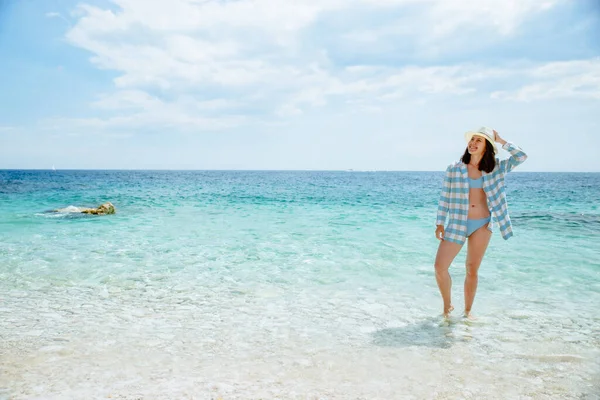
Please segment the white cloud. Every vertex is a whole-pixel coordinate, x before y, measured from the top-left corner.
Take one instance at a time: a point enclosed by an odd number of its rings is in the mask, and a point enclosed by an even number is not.
[[[383,51],[392,44],[397,46],[399,41],[410,42],[410,49],[421,57],[429,58],[444,55],[451,55],[461,50],[515,34],[528,18],[554,7],[566,0],[551,0],[547,1],[533,0],[422,0],[417,8],[413,7],[410,12],[400,14],[377,23],[348,30],[342,37],[348,47],[357,46],[364,51],[371,49]],[[395,5],[399,2],[390,1],[388,5]]]
[[[68,24],[70,25],[70,21],[64,17],[61,13],[57,12],[48,12],[45,14],[46,18],[52,19],[56,18],[60,19],[64,21]]]
[[[432,31],[434,37],[445,36],[460,29],[472,31],[476,28],[483,30],[494,31],[504,35],[510,34],[532,14],[549,9],[557,4],[559,0],[502,0],[452,1],[440,1],[431,13]]]
[[[158,131],[169,129],[175,129],[179,132],[217,131],[234,127],[249,121],[249,117],[233,114],[224,116],[214,115],[220,111],[234,109],[239,105],[234,101],[229,101],[221,99],[198,101],[195,97],[184,95],[178,96],[176,100],[168,102],[140,90],[123,90],[103,95],[99,99],[92,103],[92,108],[101,111],[110,113],[109,117],[73,118],[54,118],[42,121],[40,126],[44,129],[59,132],[66,132],[71,136],[76,136],[100,132],[104,133],[117,132],[121,134],[131,134],[140,129]]]
[[[380,38],[411,42],[416,53],[430,57],[452,41],[450,48],[463,44],[465,40],[478,41],[484,35],[506,36],[516,31],[530,16],[554,6],[564,0],[481,0],[477,2],[465,0],[360,0],[353,2],[338,0],[301,0],[290,2],[267,0],[207,1],[191,0],[174,0],[170,2],[148,2],[144,0],[113,0],[120,9],[115,11],[82,4],[72,15],[78,20],[66,36],[71,43],[92,53],[91,62],[99,68],[117,71],[119,75],[114,81],[114,92],[108,92],[92,104],[93,108],[111,114],[103,118],[71,120],[75,127],[86,125],[104,129],[114,128],[139,129],[149,126],[171,126],[197,130],[224,129],[256,121],[301,115],[311,108],[338,102],[378,110],[382,103],[409,97],[421,102],[424,96],[455,96],[494,93],[494,98],[515,100],[557,95],[548,88],[552,68],[544,73],[544,66],[523,67],[505,66],[491,67],[483,62],[430,66],[379,66],[368,63],[352,66],[336,65],[330,56],[332,43],[340,43],[351,54],[352,46],[376,46]],[[556,72],[563,83],[560,91],[575,96],[589,96],[598,90],[596,62],[588,64],[584,60],[581,66]],[[401,24],[395,19],[380,20],[362,17],[360,30],[344,20],[345,15],[359,15],[367,11],[378,15],[395,13],[402,16]],[[337,27],[323,36],[313,29],[325,21],[337,21]],[[506,90],[502,84],[509,78],[521,80],[524,87]],[[577,82],[586,82],[588,89],[577,88]],[[69,124],[69,119],[59,119],[53,123]],[[481,84],[489,86],[482,93]],[[589,71],[582,80],[582,71]]]
[[[190,132],[217,131],[234,127],[247,122],[249,118],[244,116],[236,116],[220,117],[204,116],[198,110],[198,104],[189,105],[182,101],[170,104],[157,102],[154,106],[112,116],[105,118],[94,117],[90,118],[55,118],[43,121],[41,125],[45,129],[61,132],[69,131],[73,135],[81,135],[100,132],[133,132],[142,129],[146,131],[163,131],[167,129],[174,129],[178,132]]]
[[[119,110],[140,109],[155,108],[160,106],[162,102],[154,97],[145,92],[137,90],[131,90],[127,91],[121,91],[115,92],[109,95],[104,95],[92,104],[95,107],[100,109]]]
[[[600,100],[600,58],[589,60],[582,60],[558,62],[553,62],[527,70],[520,71],[526,76],[528,81],[533,82],[513,91],[495,91],[491,96],[498,99],[521,101],[528,101],[561,98],[584,98]]]
[[[0,126],[0,134],[5,133],[13,133],[17,131],[18,129],[18,128],[11,126]]]

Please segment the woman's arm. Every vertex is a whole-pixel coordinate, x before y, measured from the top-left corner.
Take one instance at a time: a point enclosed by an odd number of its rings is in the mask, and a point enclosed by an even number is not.
[[[527,158],[527,154],[521,149],[517,146],[510,142],[508,142],[499,136],[499,135],[494,129],[495,139],[496,142],[502,145],[502,148],[509,152],[511,154],[510,157],[504,160],[500,161],[500,169],[506,173],[512,171],[516,167],[524,162]]]

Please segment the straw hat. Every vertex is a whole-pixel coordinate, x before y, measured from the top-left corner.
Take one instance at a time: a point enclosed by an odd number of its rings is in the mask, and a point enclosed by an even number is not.
[[[482,127],[477,130],[473,131],[469,131],[465,133],[465,139],[467,143],[471,140],[472,136],[478,136],[482,137],[490,143],[487,145],[492,145],[495,154],[499,153],[494,139],[495,137],[494,131],[490,128]]]

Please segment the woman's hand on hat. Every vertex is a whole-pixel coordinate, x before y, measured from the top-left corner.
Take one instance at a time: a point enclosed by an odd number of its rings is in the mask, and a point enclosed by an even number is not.
[[[503,139],[502,139],[496,130],[493,130],[494,134],[494,140],[502,145],[503,145],[507,142]]]

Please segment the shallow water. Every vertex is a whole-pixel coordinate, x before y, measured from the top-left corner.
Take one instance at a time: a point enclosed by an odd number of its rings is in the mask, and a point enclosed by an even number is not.
[[[600,394],[600,198],[600,174],[511,173],[506,179],[515,236],[504,242],[496,229],[483,263],[474,311],[477,321],[461,319],[465,248],[452,265],[454,316],[448,323],[440,319],[441,304],[432,266],[438,244],[433,234],[442,173],[412,172],[328,172],[0,171],[0,398],[312,398],[342,399],[355,398],[499,398],[593,398]],[[110,200],[118,210],[116,215],[98,216],[48,212],[64,207],[93,207]]]

